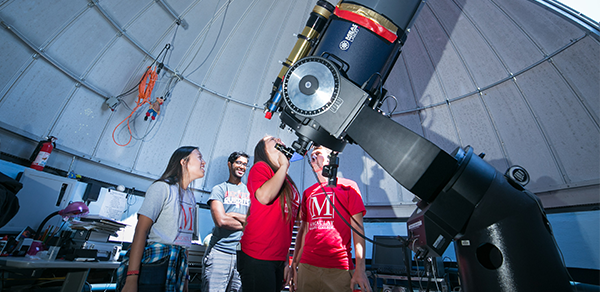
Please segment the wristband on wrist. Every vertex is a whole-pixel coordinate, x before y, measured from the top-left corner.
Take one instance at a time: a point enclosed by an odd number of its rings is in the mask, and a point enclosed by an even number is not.
[[[185,276],[185,279],[189,281],[191,277],[190,276],[189,274]]]
[[[128,271],[126,275],[128,276],[135,275],[139,275],[139,270],[135,270],[133,271]]]

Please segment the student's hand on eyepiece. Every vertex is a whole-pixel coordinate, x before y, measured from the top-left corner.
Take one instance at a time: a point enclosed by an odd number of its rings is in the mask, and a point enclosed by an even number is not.
[[[278,159],[278,160],[280,167],[285,167],[285,169],[288,169],[290,163],[288,159],[283,153],[279,152]]]

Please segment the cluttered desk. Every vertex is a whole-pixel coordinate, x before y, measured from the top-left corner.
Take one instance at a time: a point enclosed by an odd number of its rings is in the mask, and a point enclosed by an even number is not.
[[[33,283],[41,278],[45,269],[55,271],[59,269],[66,273],[60,291],[82,291],[91,269],[109,270],[110,273],[119,266],[119,256],[121,249],[121,243],[112,243],[108,241],[109,236],[121,228],[123,224],[104,218],[93,215],[69,222],[71,231],[62,231],[58,237],[48,237],[50,230],[55,228],[47,228],[45,232],[35,232],[26,238],[19,238],[27,235],[20,234],[12,245],[16,245],[0,257],[0,267],[2,274],[2,288],[6,286],[4,275],[15,275],[30,279]],[[23,251],[27,254],[22,255]]]
[[[119,266],[119,256],[121,249],[121,243],[112,243],[108,241],[109,236],[121,228],[123,224],[101,217],[93,216],[83,217],[70,222],[70,231],[61,231],[59,237],[48,237],[51,227],[44,232],[35,232],[26,238],[19,238],[27,235],[20,234],[15,242],[16,246],[6,252],[0,259],[0,267],[2,274],[2,288],[6,286],[4,279],[5,274],[21,276],[36,281],[41,278],[44,270],[54,270],[59,269],[66,273],[60,291],[82,291],[91,269],[103,269],[111,272]],[[25,255],[21,254],[26,251]]]
[[[29,169],[25,169],[18,182],[23,184],[19,192],[20,207],[14,217],[0,228],[0,233],[5,234],[0,241],[0,286],[1,290],[19,287],[39,287],[40,283],[62,282],[61,291],[82,291],[91,270],[98,270],[110,276],[119,265],[118,261],[122,246],[120,242],[110,242],[109,237],[114,235],[126,225],[105,216],[89,214],[88,205],[83,202],[73,202],[72,192],[76,186],[73,180]]]
[[[33,278],[39,278],[43,269],[65,269],[67,273],[60,291],[63,292],[82,291],[87,279],[90,269],[105,269],[114,270],[121,264],[117,261],[97,261],[93,262],[79,261],[55,260],[34,259],[26,257],[2,257],[0,260],[0,268],[3,272],[13,272]]]

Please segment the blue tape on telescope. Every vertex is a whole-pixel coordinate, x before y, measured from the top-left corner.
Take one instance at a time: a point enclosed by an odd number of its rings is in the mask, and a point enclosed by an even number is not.
[[[303,156],[295,152],[294,152],[293,156],[290,158],[290,162],[292,162],[300,160],[304,157]]]

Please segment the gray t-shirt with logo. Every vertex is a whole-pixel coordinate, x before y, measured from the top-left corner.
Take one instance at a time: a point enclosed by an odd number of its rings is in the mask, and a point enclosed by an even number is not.
[[[197,233],[197,225],[196,202],[193,193],[189,188],[186,190],[180,189],[178,184],[170,185],[164,182],[155,182],[148,188],[143,203],[137,213],[148,217],[154,222],[148,235],[148,242],[155,242],[172,245],[178,245],[187,247],[191,247],[191,242]]]
[[[249,193],[245,184],[241,183],[237,185],[226,181],[214,187],[208,200],[209,204],[213,200],[220,201],[223,205],[225,213],[235,212],[246,215],[249,208],[250,202]],[[236,254],[236,247],[241,238],[242,234],[242,230],[236,231],[223,228],[216,226],[213,229],[213,234],[208,248],[214,248],[219,251],[232,254]]]

